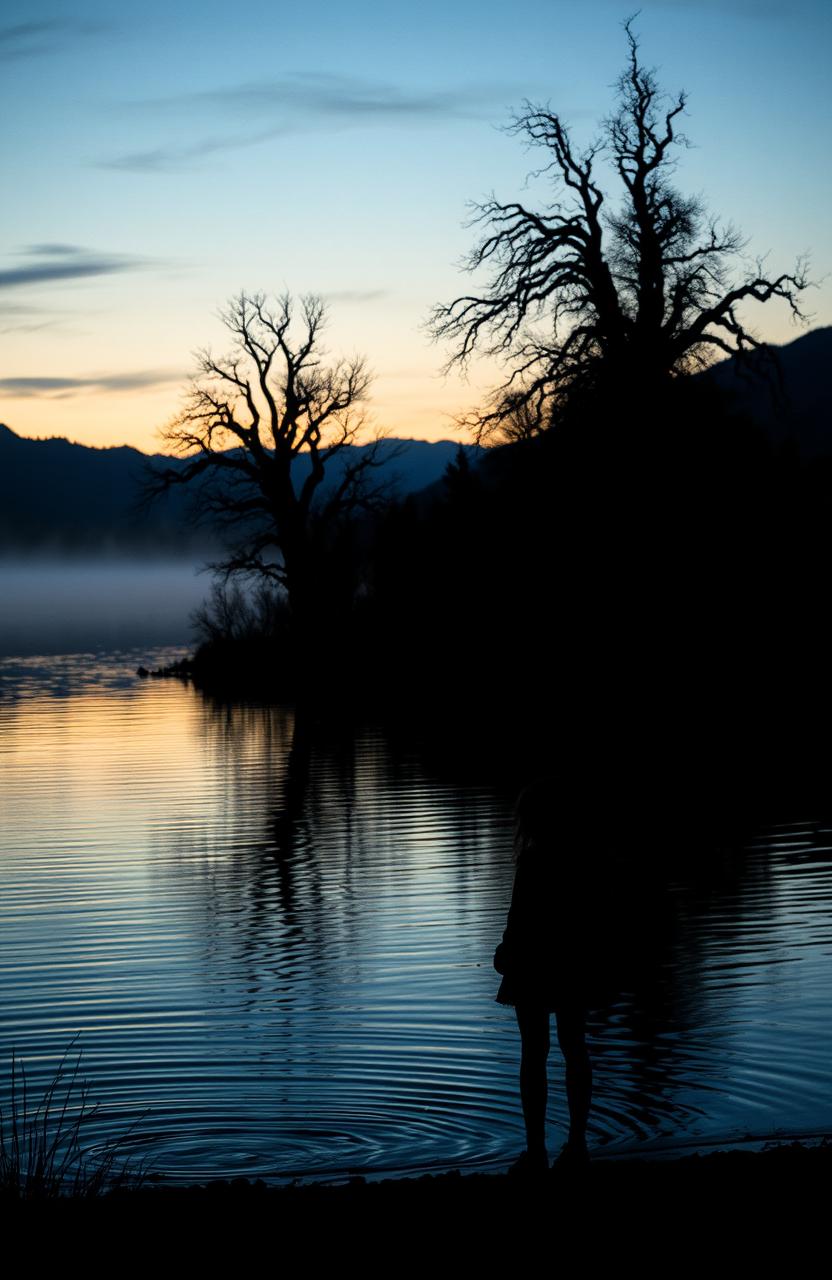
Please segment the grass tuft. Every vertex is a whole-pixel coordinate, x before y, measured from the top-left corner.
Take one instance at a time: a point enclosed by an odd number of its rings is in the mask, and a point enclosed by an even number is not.
[[[147,1175],[145,1164],[125,1158],[122,1153],[136,1126],[146,1113],[139,1117],[124,1134],[93,1156],[84,1143],[90,1121],[99,1114],[100,1104],[89,1105],[89,1084],[79,1079],[82,1053],[79,1049],[73,1065],[70,1058],[77,1040],[76,1035],[66,1050],[51,1080],[36,1103],[31,1097],[25,1069],[12,1050],[10,1105],[7,1112],[0,1108],[0,1196],[4,1199],[34,1200],[64,1197],[93,1197],[112,1190],[142,1185]]]

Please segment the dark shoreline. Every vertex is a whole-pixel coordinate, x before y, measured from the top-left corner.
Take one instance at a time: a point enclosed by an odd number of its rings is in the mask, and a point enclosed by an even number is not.
[[[832,1176],[832,1134],[810,1142],[772,1141],[759,1150],[733,1148],[676,1157],[600,1157],[578,1172],[553,1168],[543,1178],[512,1178],[504,1173],[464,1172],[458,1168],[440,1173],[386,1177],[354,1175],[340,1179],[274,1184],[261,1179],[214,1179],[178,1187],[149,1178],[142,1186],[123,1188],[87,1199],[66,1197],[40,1202],[0,1201],[6,1208],[138,1212],[177,1210],[190,1206],[243,1207],[295,1214],[390,1209],[439,1209],[451,1211],[466,1206],[487,1210],[505,1203],[545,1203],[551,1195],[567,1193],[599,1201],[608,1197],[620,1202],[646,1194],[659,1199],[674,1199],[680,1194],[710,1194],[742,1185],[746,1189],[796,1191],[827,1187]]]
[[[724,1151],[672,1160],[600,1160],[579,1176],[552,1173],[534,1184],[488,1173],[449,1173],[368,1181],[356,1176],[345,1185],[272,1186],[244,1179],[211,1182],[179,1189],[151,1187],[88,1199],[0,1205],[0,1218],[9,1230],[8,1240],[35,1245],[42,1265],[66,1267],[69,1261],[131,1268],[165,1275],[171,1266],[229,1277],[263,1272],[265,1266],[294,1275],[445,1276],[520,1276],[547,1266],[557,1272],[565,1266],[594,1275],[621,1271],[638,1276],[714,1273],[802,1274],[827,1252],[832,1156],[832,1140],[819,1146],[785,1144],[760,1152]]]

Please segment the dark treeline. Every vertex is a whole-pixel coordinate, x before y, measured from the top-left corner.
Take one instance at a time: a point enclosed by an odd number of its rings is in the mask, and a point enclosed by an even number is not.
[[[805,370],[792,385],[794,437],[770,429],[783,415],[782,366],[745,323],[745,306],[776,301],[805,325],[806,262],[771,278],[744,258],[741,234],[674,186],[686,94],[667,95],[642,61],[632,19],[624,23],[628,50],[613,110],[590,145],[580,150],[557,112],[528,103],[510,128],[546,158],[537,176],[551,188],[540,208],[488,198],[471,218],[480,234],[466,265],[482,284],[433,309],[429,331],[451,350],[445,368],[465,369],[477,355],[495,359],[506,376],[467,421],[479,443],[496,444],[476,467],[460,454],[437,487],[393,505],[372,487],[373,453],[323,500],[328,461],[353,445],[368,382],[363,360],[322,365],[315,350],[325,311],[319,299],[302,300],[300,335],[292,327],[292,300],[239,295],[224,317],[237,345],[232,358],[203,357],[193,401],[169,431],[169,442],[189,457],[185,470],[160,477],[160,487],[232,471],[236,497],[214,490],[213,505],[227,517],[265,522],[236,543],[223,568],[283,587],[287,604],[272,608],[268,591],[261,591],[262,624],[216,625],[227,604],[221,593],[202,619],[208,643],[195,658],[195,676],[206,683],[239,683],[329,705],[337,699],[428,719],[436,742],[507,743],[520,777],[555,763],[580,785],[590,776],[676,810],[767,795],[774,784],[786,793],[824,776],[823,726],[827,701],[821,593],[828,546],[829,461],[817,446],[825,434],[805,395]],[[724,376],[702,376],[723,355],[757,381],[750,414],[733,399]],[[297,493],[287,481],[291,457],[307,449],[312,457],[311,481]],[[763,407],[776,390],[781,408],[772,418]],[[241,449],[230,462],[222,441]],[[805,349],[826,345],[822,332]]]
[[[710,380],[686,377],[670,384],[661,403],[590,395],[558,429],[491,450],[478,466],[460,454],[438,485],[337,530],[321,589],[316,646],[299,648],[285,607],[267,590],[253,606],[220,592],[204,612],[193,673],[204,685],[376,709],[443,722],[460,738],[508,735],[519,772],[548,760],[643,759],[714,794],[717,780],[737,796],[748,787],[762,796],[776,777],[781,785],[809,784],[824,765],[817,753],[828,699],[820,587],[829,550],[828,515],[832,484],[828,460],[802,461],[792,449],[776,445]]]
[[[194,510],[192,495],[182,487],[171,487],[163,499],[146,506],[142,500],[148,456],[129,446],[95,448],[60,439],[27,439],[0,423],[0,556],[14,557],[34,555],[99,556],[103,553],[128,557],[181,557],[222,554],[223,541],[215,527],[198,517],[207,513]],[[456,449],[452,441],[384,440],[379,450],[380,469],[392,490],[405,493],[433,484]],[[303,454],[292,462],[296,483],[301,484],[309,472],[308,454]],[[158,466],[185,467],[182,460],[156,455],[150,461]],[[335,481],[343,475],[343,468],[332,467]]]

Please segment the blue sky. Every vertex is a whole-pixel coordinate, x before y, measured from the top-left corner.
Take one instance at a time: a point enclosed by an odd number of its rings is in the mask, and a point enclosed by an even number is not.
[[[538,159],[501,128],[524,99],[549,102],[570,124],[577,142],[588,142],[611,104],[627,50],[621,24],[634,7],[611,0],[424,3],[250,3],[234,11],[220,3],[146,3],[135,13],[111,3],[47,4],[6,0],[0,25],[0,58],[5,186],[0,253],[0,419],[25,435],[61,435],[94,444],[129,442],[149,450],[159,446],[155,434],[176,408],[196,347],[224,342],[216,311],[239,289],[325,293],[331,305],[328,343],[333,352],[365,352],[375,373],[374,421],[403,435],[452,436],[451,415],[478,399],[495,371],[477,367],[468,383],[440,373],[445,351],[431,344],[422,328],[431,306],[470,287],[458,264],[474,239],[464,225],[467,201],[495,192],[500,199],[544,200],[542,185],[522,186]],[[782,4],[764,0],[645,0],[636,23],[643,63],[656,67],[664,89],[689,93],[684,129],[693,146],[679,153],[678,185],[705,196],[711,210],[741,227],[751,254],[766,253],[770,273],[791,269],[798,254],[810,251],[813,277],[824,282],[806,298],[817,325],[832,323],[829,142],[832,5],[815,0]],[[775,342],[798,336],[784,309],[770,304],[746,313],[755,331]]]

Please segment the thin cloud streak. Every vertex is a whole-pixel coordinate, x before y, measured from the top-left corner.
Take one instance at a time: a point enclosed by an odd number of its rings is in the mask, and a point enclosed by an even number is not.
[[[92,376],[86,378],[70,377],[16,377],[0,379],[0,390],[13,398],[63,398],[78,394],[108,392],[124,392],[184,382],[186,377],[181,373],[167,370],[141,370],[127,373]]]
[[[163,147],[130,153],[95,163],[94,168],[142,173],[175,173],[199,167],[199,161],[217,153],[236,150],[270,140],[285,133],[285,129],[273,128],[248,134],[218,138],[210,137],[185,146],[167,148]]]
[[[276,80],[247,83],[214,90],[143,101],[132,105],[149,112],[197,111],[201,119],[211,110],[226,120],[231,112],[243,118],[271,119],[275,122],[243,134],[207,137],[185,145],[156,147],[97,161],[94,167],[146,173],[175,172],[196,166],[200,160],[214,154],[259,144],[279,137],[310,132],[323,128],[340,130],[370,125],[380,127],[440,123],[451,119],[488,119],[518,94],[516,90],[495,84],[471,85],[445,91],[406,91],[382,82],[314,72],[297,72]]]
[[[25,304],[9,303],[3,302],[0,306],[0,334],[35,332],[45,328],[54,327],[58,322],[56,313],[50,310]]]
[[[78,39],[100,34],[109,29],[106,24],[91,21],[55,18],[19,23],[0,28],[0,59],[5,60],[23,59],[59,52]]]
[[[72,312],[59,309],[3,300],[0,304],[0,334],[13,334],[37,332],[47,329],[67,329],[67,318],[71,316]]]
[[[245,115],[273,113],[275,109],[286,110],[299,121],[312,113],[327,118],[335,117],[374,118],[399,122],[405,117],[418,118],[476,114],[509,96],[516,96],[517,89],[503,84],[472,84],[448,90],[403,90],[389,83],[319,72],[295,72],[274,80],[243,83],[222,88],[144,101],[136,105],[148,109],[195,108],[200,112],[212,106],[225,115],[231,107]]]
[[[98,254],[72,245],[35,245],[21,251],[22,256],[37,259],[22,265],[0,270],[0,290],[28,285],[98,276],[134,270],[147,265],[147,261],[126,255]]]
[[[58,327],[58,321],[50,321],[15,323],[11,325],[3,324],[3,317],[0,313],[0,334],[14,334],[38,332],[44,330]]]
[[[76,257],[86,252],[80,246],[64,243],[41,243],[27,246],[17,251],[19,256],[37,256],[58,257],[69,256]]]
[[[54,315],[54,313],[50,308],[47,312],[44,308],[21,303],[4,302],[0,303],[0,319],[12,316]]]

